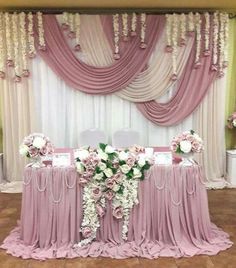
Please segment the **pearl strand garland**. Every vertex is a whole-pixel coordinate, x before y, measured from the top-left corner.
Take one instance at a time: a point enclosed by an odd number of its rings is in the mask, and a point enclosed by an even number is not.
[[[80,41],[80,15],[81,14],[77,13],[75,15],[75,32],[76,44],[74,48],[75,51],[79,51],[81,50]]]
[[[113,14],[113,23],[114,39],[114,47],[115,45],[114,59],[118,60],[120,58],[119,49],[119,14],[115,14],[114,16]]]
[[[146,15],[145,13],[141,13],[140,18],[141,25],[140,36],[141,41],[140,48],[144,49],[148,46],[147,45],[145,42],[146,26]]]
[[[24,77],[28,77],[29,76],[29,72],[27,64],[27,47],[26,34],[25,21],[25,17],[26,17],[24,12],[21,12],[19,16],[20,16],[20,33],[21,49],[22,65],[23,71],[22,69],[22,74]]]
[[[18,16],[14,11],[14,14],[12,16],[12,30],[13,34],[14,52],[14,66],[15,76],[14,81],[16,82],[20,82],[21,80],[20,70],[19,59],[19,46],[18,29],[17,30],[18,22]]]
[[[31,12],[29,12],[27,18],[28,16],[28,42],[29,50],[28,55],[30,58],[34,58],[36,55],[35,42],[34,38],[34,34],[33,27],[34,27],[33,22],[34,24],[33,20],[33,16]]]
[[[5,62],[5,58],[4,41],[4,36],[3,19],[3,14],[1,11],[0,16],[0,77],[1,79],[5,78],[5,65],[4,67]]]

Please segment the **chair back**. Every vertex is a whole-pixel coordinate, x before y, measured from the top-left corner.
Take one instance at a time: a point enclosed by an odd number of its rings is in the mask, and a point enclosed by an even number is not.
[[[93,148],[98,148],[100,142],[101,143],[107,143],[107,137],[104,131],[94,128],[93,129],[89,129],[81,132],[80,135],[80,146],[89,146]]]
[[[114,133],[112,139],[112,145],[116,148],[126,148],[135,145],[135,144],[138,145],[140,141],[140,136],[139,132],[129,129],[121,129],[123,130],[119,130]]]

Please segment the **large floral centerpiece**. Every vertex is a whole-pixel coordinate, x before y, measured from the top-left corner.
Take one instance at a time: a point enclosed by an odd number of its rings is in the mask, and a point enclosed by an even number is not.
[[[25,137],[21,145],[20,144],[19,153],[23,156],[25,156],[33,161],[34,162],[30,164],[34,167],[39,167],[41,162],[41,158],[48,155],[52,154],[54,150],[54,148],[48,137],[41,133],[33,133],[26,137]]]
[[[152,163],[151,159],[147,159],[144,155],[139,153],[143,151],[143,149],[137,146],[126,150],[115,150],[112,146],[105,144],[100,144],[99,149],[95,150],[88,148],[83,148],[77,152],[76,159],[76,165],[77,171],[80,175],[79,180],[83,187],[83,220],[81,226],[81,231],[84,239],[77,246],[82,246],[91,242],[96,236],[96,232],[100,225],[100,218],[104,216],[106,212],[106,205],[111,202],[112,212],[113,216],[117,219],[123,219],[122,238],[126,241],[128,229],[130,211],[135,204],[138,204],[138,181],[144,179],[144,172],[149,169]]]
[[[188,161],[185,161],[185,159],[190,157],[194,154],[192,153],[198,153],[202,152],[203,148],[203,142],[199,135],[197,134],[192,130],[188,131],[186,131],[174,137],[171,143],[171,148],[172,152],[173,152],[180,155],[184,158],[183,164],[187,164]]]
[[[232,129],[236,128],[236,112],[235,112],[229,116],[227,120],[228,124],[227,123],[228,128]]]

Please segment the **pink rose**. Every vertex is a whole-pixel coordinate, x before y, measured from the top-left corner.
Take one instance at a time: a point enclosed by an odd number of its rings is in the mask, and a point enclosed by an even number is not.
[[[135,158],[131,157],[128,157],[127,161],[126,162],[128,166],[132,167],[133,166],[135,162]]]
[[[96,210],[99,216],[102,217],[105,215],[105,210],[100,204],[96,204]]]
[[[123,174],[119,173],[116,174],[112,177],[116,183],[117,183],[121,182],[123,178]]]
[[[30,147],[29,150],[30,157],[33,157],[31,158],[38,156],[39,152],[37,148],[33,147]]]
[[[47,154],[48,152],[47,148],[48,147],[44,146],[40,149],[40,155],[44,155],[43,156]]]
[[[123,216],[123,208],[120,206],[116,207],[113,209],[113,216],[118,219],[121,219]]]
[[[111,201],[114,196],[114,195],[113,191],[109,190],[105,192],[105,198]]]
[[[88,183],[88,179],[84,177],[80,177],[79,180],[79,184],[82,186],[86,185]]]
[[[112,189],[114,186],[116,182],[115,181],[113,178],[114,177],[111,177],[107,179],[106,182],[106,187]]]
[[[96,200],[100,199],[100,198],[102,194],[101,188],[99,187],[94,187],[92,191],[93,197],[95,200]]]
[[[92,235],[92,231],[90,227],[86,226],[87,227],[83,227],[82,230],[82,234],[84,238],[88,238]]]

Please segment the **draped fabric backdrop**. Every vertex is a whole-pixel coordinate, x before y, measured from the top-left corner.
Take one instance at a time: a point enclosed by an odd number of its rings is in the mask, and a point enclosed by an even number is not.
[[[180,132],[193,128],[201,135],[205,143],[205,152],[198,158],[205,168],[207,177],[207,187],[220,188],[226,185],[224,178],[225,158],[224,132],[225,117],[224,113],[225,105],[226,79],[217,79],[212,82],[215,74],[207,72],[211,58],[203,59],[204,65],[198,70],[192,70],[191,61],[194,54],[193,38],[188,39],[186,47],[179,48],[177,62],[177,70],[179,81],[175,82],[170,80],[172,69],[171,54],[164,53],[165,41],[165,29],[159,29],[149,35],[156,36],[155,47],[152,43],[152,52],[147,58],[147,65],[142,67],[132,79],[122,81],[118,76],[113,78],[119,80],[119,85],[106,86],[103,93],[116,92],[110,95],[91,95],[81,92],[87,86],[83,84],[75,86],[79,91],[72,87],[65,76],[71,76],[70,72],[62,65],[58,74],[58,64],[56,56],[69,55],[68,63],[83,69],[92,70],[95,76],[99,74],[98,70],[107,74],[104,70],[118,67],[122,59],[115,63],[113,59],[113,51],[105,18],[101,20],[100,16],[82,15],[81,20],[81,42],[82,52],[77,53],[78,61],[66,47],[73,47],[73,42],[68,41],[63,43],[63,50],[58,44],[54,51],[49,44],[47,52],[40,52],[42,58],[38,57],[32,63],[32,78],[16,85],[9,81],[2,81],[3,95],[2,105],[4,116],[3,126],[4,134],[4,145],[6,178],[10,181],[21,180],[21,173],[24,161],[19,159],[18,152],[18,146],[24,136],[33,131],[40,131],[49,136],[56,146],[63,147],[76,147],[80,144],[79,135],[81,131],[91,127],[98,127],[106,131],[110,138],[114,131],[124,127],[130,127],[141,132],[141,145],[148,146],[169,146],[171,139]],[[137,107],[143,107],[143,101],[150,102],[158,104],[159,110],[164,111],[168,106],[168,121],[176,125],[165,127],[154,124],[146,119]],[[53,17],[47,16],[45,29],[47,42],[53,41],[52,35],[63,37]],[[190,81],[196,83],[196,80],[201,81],[201,74],[208,77],[206,83],[202,83],[201,94],[197,95],[197,89],[196,84],[192,93]],[[73,80],[74,85],[83,79],[79,72]],[[89,93],[94,92],[96,84],[88,82]],[[181,106],[183,110],[182,117],[177,114]],[[186,96],[190,97],[195,106],[191,107],[189,100]],[[176,110],[171,111],[171,101]],[[150,17],[149,23],[154,23]],[[163,22],[159,18],[160,26]],[[127,53],[128,49],[121,53]],[[129,51],[134,55],[135,51]]]

